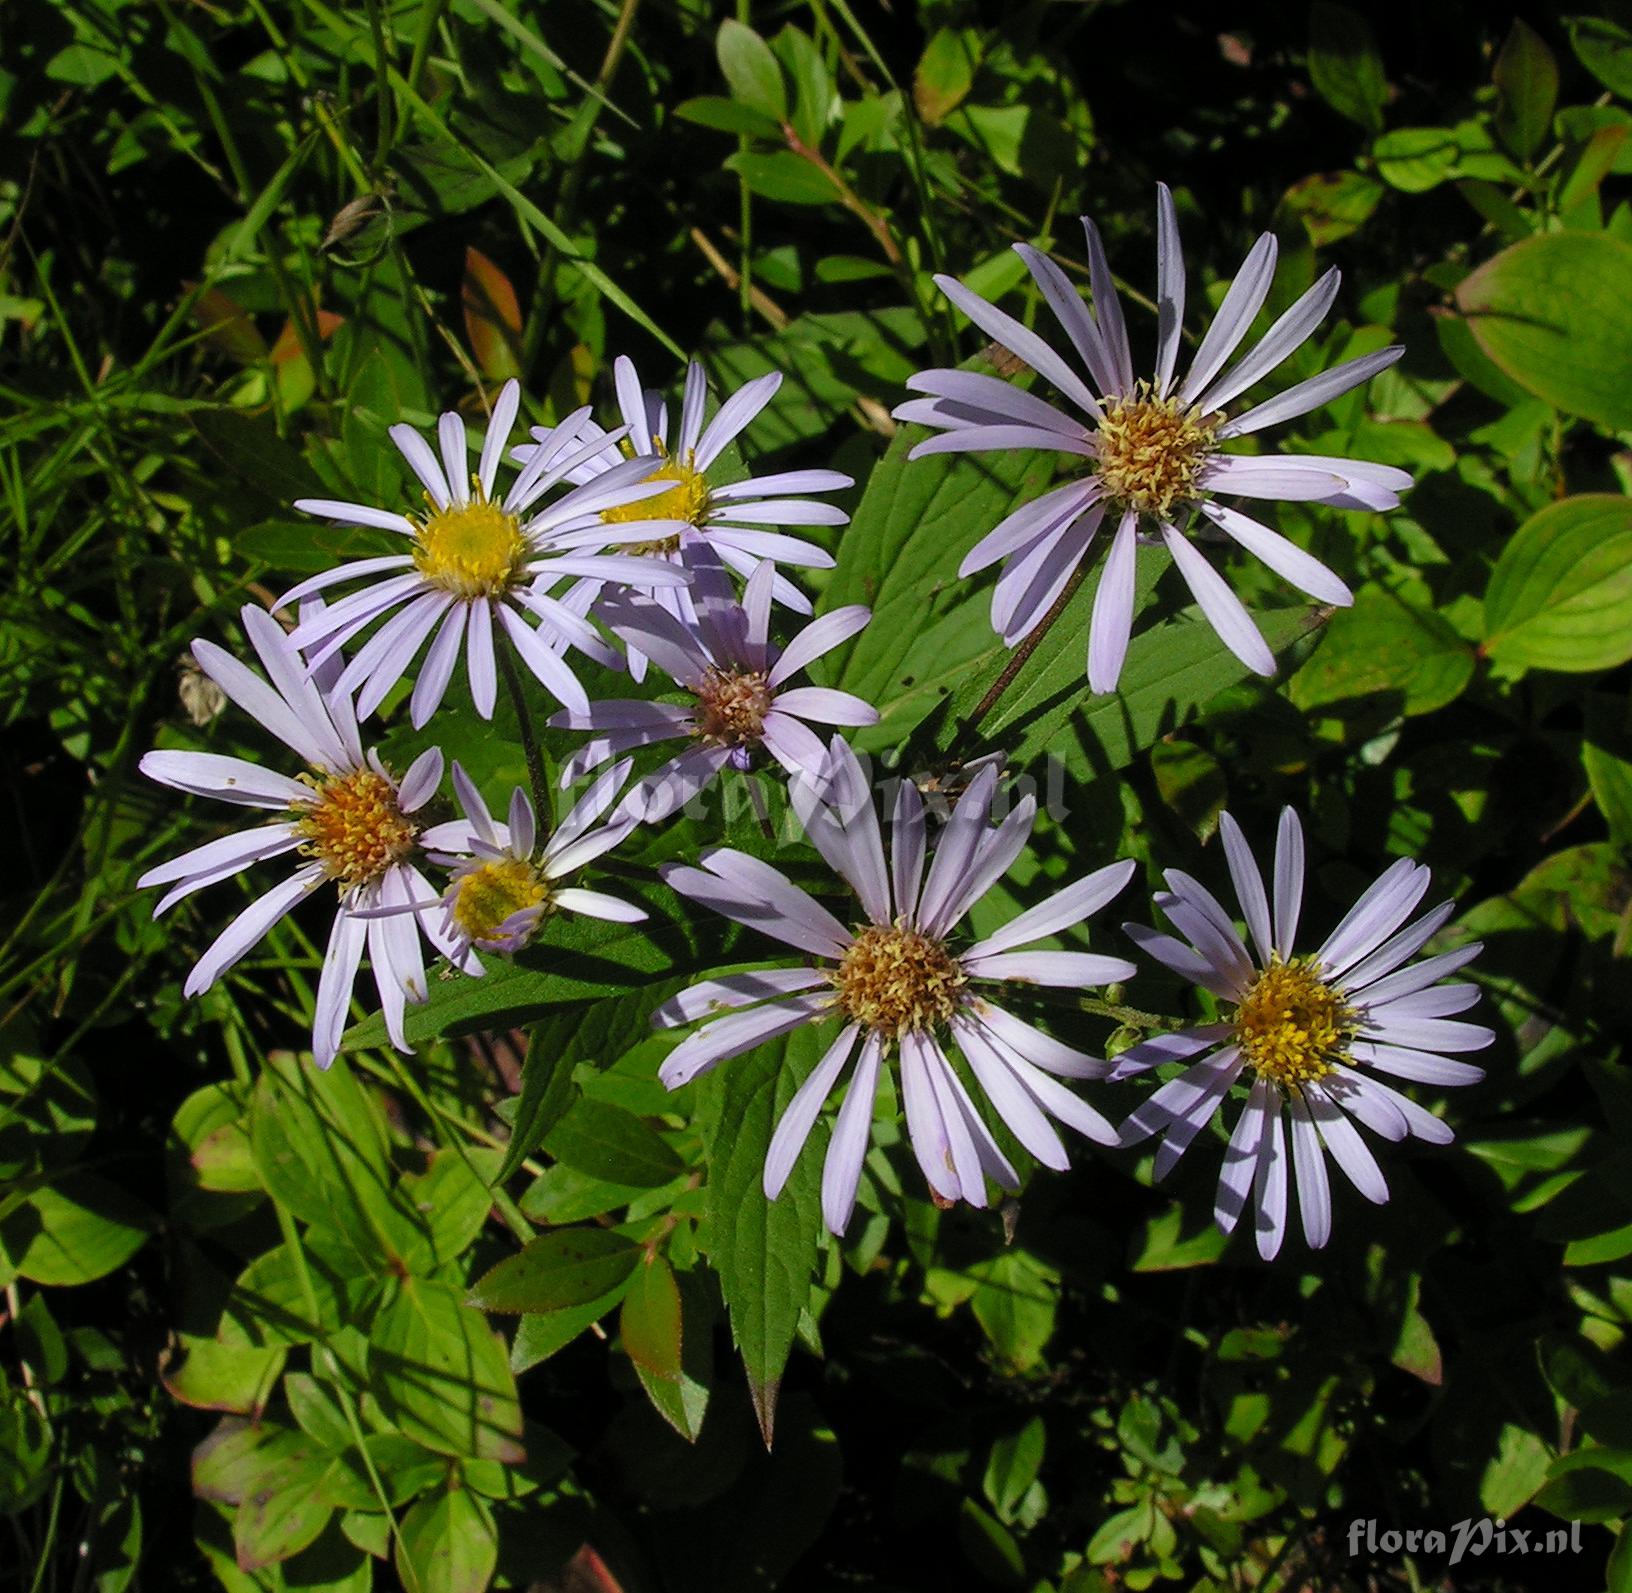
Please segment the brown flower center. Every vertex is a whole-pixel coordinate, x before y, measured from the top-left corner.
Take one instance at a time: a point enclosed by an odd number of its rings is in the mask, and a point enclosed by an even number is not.
[[[1170,517],[1175,507],[1195,496],[1200,471],[1212,450],[1214,433],[1224,417],[1220,414],[1203,416],[1195,406],[1187,408],[1177,398],[1157,399],[1142,384],[1131,397],[1105,399],[1097,434],[1098,472],[1109,497],[1134,510],[1160,518]]]
[[[305,777],[316,793],[316,801],[299,811],[298,828],[305,838],[301,851],[320,860],[329,876],[346,888],[371,883],[413,851],[419,827],[399,808],[396,789],[389,780],[367,768],[321,780]]]
[[[849,1018],[884,1035],[897,1037],[906,1031],[923,1030],[948,1021],[958,1008],[966,975],[941,941],[899,924],[861,928],[831,974],[840,1007]]]
[[[765,674],[755,671],[724,670],[711,666],[697,690],[696,729],[697,737],[716,745],[736,747],[758,743],[762,736],[764,721],[773,704],[774,694]]]

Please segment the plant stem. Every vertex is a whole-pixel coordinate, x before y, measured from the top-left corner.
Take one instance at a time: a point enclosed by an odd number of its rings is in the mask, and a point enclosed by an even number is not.
[[[536,736],[526,702],[522,683],[513,658],[506,648],[499,646],[495,650],[500,671],[516,712],[532,796],[540,820],[549,832],[554,829],[553,770],[543,749]]]
[[[999,700],[1062,613],[1086,578],[1088,567],[1084,562],[1075,570],[1054,602],[1038,624],[1016,649],[998,677],[960,727],[959,740],[971,735]]]

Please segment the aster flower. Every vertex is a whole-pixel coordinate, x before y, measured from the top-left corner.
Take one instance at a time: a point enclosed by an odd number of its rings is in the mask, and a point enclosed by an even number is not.
[[[560,910],[625,923],[646,919],[645,910],[600,891],[562,884],[563,880],[614,847],[635,827],[632,819],[595,827],[626,779],[631,764],[627,759],[605,770],[540,847],[534,806],[523,788],[513,789],[508,807],[508,824],[494,819],[477,788],[457,761],[452,764],[453,783],[464,817],[427,828],[420,840],[435,862],[453,871],[440,903],[418,904],[442,912],[442,934],[465,953],[473,949],[510,954],[524,947],[546,915]]]
[[[599,527],[588,527],[563,540],[562,545],[606,548],[685,566],[703,548],[741,576],[749,577],[762,559],[808,568],[832,568],[833,556],[814,543],[761,526],[844,525],[849,517],[834,505],[804,496],[853,486],[852,477],[827,469],[803,469],[710,486],[708,471],[773,398],[783,378],[775,371],[748,383],[726,398],[711,422],[703,426],[706,380],[701,365],[692,360],[687,368],[678,429],[671,448],[667,405],[657,391],[642,387],[633,362],[622,355],[614,363],[616,395],[624,424],[616,433],[604,433],[592,421],[579,425],[580,440],[604,439],[601,450],[575,462],[567,478],[584,485],[625,464],[625,453],[646,466],[642,478],[662,485],[661,495],[634,508],[613,505],[601,510]],[[788,580],[778,575],[773,587],[774,600],[804,615],[813,612],[811,602]],[[674,530],[655,537],[633,522],[648,515],[663,515],[676,523]],[[658,593],[656,599],[685,621],[681,595]],[[544,428],[532,429],[538,447],[550,447],[555,434]],[[636,679],[643,678],[644,659],[632,651],[629,664]],[[531,460],[532,447],[515,449],[517,460]]]
[[[1214,1211],[1221,1230],[1232,1232],[1251,1192],[1255,1202],[1258,1252],[1267,1260],[1278,1254],[1288,1220],[1288,1138],[1306,1240],[1317,1249],[1330,1238],[1331,1206],[1325,1152],[1368,1201],[1387,1201],[1387,1181],[1353,1122],[1395,1142],[1409,1135],[1442,1145],[1455,1137],[1447,1124],[1374,1075],[1444,1086],[1475,1083],[1483,1070],[1439,1053],[1476,1051],[1492,1043],[1491,1029],[1449,1019],[1478,1001],[1477,985],[1436,982],[1468,963],[1482,948],[1474,943],[1404,966],[1450,918],[1455,903],[1445,903],[1407,924],[1429,886],[1430,870],[1405,858],[1395,861],[1372,885],[1313,954],[1294,954],[1304,885],[1304,842],[1297,816],[1288,808],[1282,812],[1274,862],[1273,906],[1241,829],[1227,812],[1220,820],[1228,867],[1253,945],[1250,952],[1217,899],[1189,875],[1171,869],[1156,904],[1185,938],[1184,942],[1136,923],[1123,926],[1143,950],[1235,1009],[1227,1021],[1193,1027],[1146,1042],[1119,1056],[1116,1077],[1207,1053],[1150,1095],[1122,1128],[1125,1145],[1160,1133],[1155,1176],[1165,1176],[1243,1075],[1252,1074],[1251,1091],[1230,1135]]]
[[[310,676],[284,630],[265,612],[246,605],[241,617],[266,679],[207,639],[193,642],[199,668],[236,704],[305,761],[308,770],[294,779],[237,757],[189,751],[151,751],[139,763],[145,775],[177,790],[281,815],[269,824],[206,843],[142,875],[138,885],[172,887],[155,908],[155,918],[200,888],[231,878],[252,864],[297,851],[302,859],[291,876],[252,903],[220,934],[191,970],[183,991],[190,997],[203,993],[296,905],[328,881],[338,887],[338,906],[322,964],[313,1029],[314,1059],[326,1068],[337,1052],[353,985],[366,944],[388,1032],[398,1049],[409,1050],[403,1028],[405,1000],[423,1001],[428,993],[419,933],[464,971],[481,972],[460,946],[421,915],[367,918],[370,908],[402,906],[435,893],[416,865],[422,834],[413,816],[436,791],[444,762],[436,748],[423,753],[398,780],[373,750],[364,752],[349,697],[335,685],[339,662]]]
[[[747,769],[756,750],[763,748],[792,775],[823,776],[829,751],[805,722],[862,727],[878,723],[878,712],[855,695],[835,689],[788,684],[799,671],[865,627],[871,610],[858,604],[837,609],[805,627],[781,650],[768,641],[769,611],[777,570],[767,558],[751,574],[741,603],[735,601],[726,572],[704,552],[690,599],[693,622],[689,627],[657,603],[631,596],[604,599],[601,612],[616,635],[651,658],[694,698],[690,705],[620,699],[593,703],[586,712],[562,712],[550,720],[551,726],[598,733],[563,766],[563,785],[611,757],[636,747],[671,738],[687,738],[692,744],[630,790],[622,809],[638,821],[657,822],[669,816],[728,767]]]
[[[1115,1143],[1115,1131],[1103,1116],[1059,1082],[1059,1078],[1102,1078],[1110,1066],[1046,1035],[996,1002],[1005,982],[1073,988],[1122,980],[1135,970],[1123,959],[1074,951],[1022,949],[1083,921],[1125,887],[1135,865],[1119,861],[1064,888],[993,934],[957,951],[948,944],[951,932],[1025,848],[1035,816],[1035,801],[1026,796],[994,830],[987,822],[997,771],[983,768],[952,811],[925,877],[925,815],[916,786],[902,781],[894,806],[892,850],[888,865],[871,795],[853,752],[835,737],[831,779],[820,796],[806,780],[792,782],[793,803],[813,844],[857,894],[866,920],[851,929],[762,860],[724,847],[704,854],[701,868],[668,864],[662,875],[677,892],[808,954],[812,964],[723,976],[694,985],[657,1009],[653,1022],[665,1027],[707,1019],[667,1057],[659,1076],[672,1089],[778,1035],[837,1015],[844,1027],[788,1106],[773,1135],[762,1179],[768,1199],[778,1196],[826,1100],[860,1047],[826,1155],[822,1205],[828,1228],[842,1234],[853,1208],[881,1070],[892,1049],[897,1053],[909,1138],[935,1198],[985,1205],[987,1177],[1010,1189],[1019,1183],[945,1049],[954,1042],[993,1108],[1021,1144],[1044,1165],[1063,1170],[1069,1160],[1051,1117],[1102,1143]]]
[[[1054,386],[1077,415],[992,376],[943,368],[919,372],[906,385],[929,396],[898,406],[896,417],[941,430],[910,454],[1037,448],[1058,451],[1079,462],[1079,475],[1015,510],[962,559],[960,577],[1004,560],[992,603],[992,626],[1011,647],[1040,623],[1105,524],[1115,528],[1091,615],[1087,673],[1093,691],[1114,690],[1129,643],[1135,590],[1135,548],[1143,526],[1154,527],[1208,621],[1235,657],[1260,674],[1273,674],[1274,658],[1241,602],[1190,540],[1195,516],[1323,603],[1349,605],[1353,594],[1335,574],[1284,536],[1217,499],[1224,497],[1319,502],[1344,508],[1391,509],[1412,482],[1404,472],[1380,464],[1307,454],[1233,455],[1223,445],[1323,406],[1393,364],[1404,351],[1398,346],[1344,362],[1232,417],[1226,409],[1310,338],[1336,297],[1340,272],[1331,268],[1280,317],[1252,350],[1229,364],[1269,294],[1278,248],[1273,234],[1262,234],[1246,258],[1183,378],[1176,376],[1185,300],[1185,274],[1171,193],[1158,184],[1158,351],[1153,378],[1136,380],[1121,306],[1097,230],[1085,216],[1093,312],[1056,264],[1032,247],[1015,244],[1087,376],[1047,341],[948,276],[935,277],[943,293],[981,329]]]
[[[603,664],[619,668],[622,659],[576,609],[546,594],[536,583],[573,575],[654,588],[687,583],[685,572],[632,557],[586,553],[562,539],[610,507],[642,516],[633,522],[644,535],[666,536],[682,529],[678,522],[646,516],[640,504],[661,494],[635,462],[610,470],[541,509],[538,501],[605,445],[599,432],[593,442],[579,440],[575,429],[589,415],[586,407],[556,427],[548,446],[537,448],[501,498],[495,496],[498,469],[520,403],[519,385],[511,380],[502,389],[485,435],[477,470],[470,476],[465,423],[456,412],[441,414],[438,430],[441,460],[413,427],[394,424],[389,434],[423,486],[427,513],[416,515],[334,500],[301,499],[296,508],[329,519],[396,532],[410,540],[410,551],[354,561],[301,582],[278,601],[281,606],[344,582],[368,582],[295,630],[293,640],[315,666],[372,623],[392,614],[344,666],[340,688],[356,691],[358,718],[368,718],[430,640],[410,701],[410,717],[416,728],[425,724],[440,704],[463,646],[472,696],[480,717],[491,718],[496,697],[495,626],[544,687],[563,703],[584,707],[588,696],[559,653],[568,643]]]

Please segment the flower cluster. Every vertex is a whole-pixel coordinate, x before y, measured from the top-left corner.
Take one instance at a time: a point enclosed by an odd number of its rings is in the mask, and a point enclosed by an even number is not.
[[[832,566],[827,549],[774,527],[843,526],[846,514],[821,496],[853,484],[833,470],[797,470],[731,480],[735,442],[778,391],[775,373],[744,385],[709,415],[702,367],[688,366],[677,424],[624,358],[613,367],[620,424],[604,430],[585,407],[513,444],[522,392],[510,381],[495,399],[474,468],[462,417],[442,414],[433,444],[404,424],[389,434],[424,494],[418,507],[302,499],[309,514],[402,537],[401,551],[340,564],[282,594],[292,625],[250,606],[242,621],[262,674],[205,639],[192,647],[200,671],[305,765],[293,776],[204,750],[153,751],[141,767],[172,788],[275,815],[149,871],[141,884],[170,886],[156,912],[261,860],[297,853],[295,871],[239,914],[191,970],[186,993],[204,991],[306,897],[331,883],[338,893],[317,993],[311,1044],[320,1067],[336,1056],[365,948],[390,1040],[408,1050],[407,1005],[427,999],[426,948],[466,976],[521,950],[560,912],[635,923],[646,909],[577,879],[643,825],[665,821],[711,782],[759,765],[786,778],[788,804],[855,904],[834,912],[761,857],[720,845],[658,871],[669,889],[800,954],[798,963],[708,977],[657,1008],[658,1027],[693,1026],[660,1068],[670,1089],[797,1027],[835,1021],[838,1033],[795,1093],[770,1142],[763,1187],[778,1196],[831,1097],[844,1090],[825,1152],[822,1205],[829,1228],[843,1233],[856,1201],[887,1070],[894,1068],[911,1148],[937,1201],[979,1204],[1021,1182],[1017,1153],[1065,1169],[1061,1124],[1108,1148],[1160,1136],[1154,1171],[1165,1175],[1239,1084],[1250,1085],[1224,1152],[1216,1218],[1229,1231],[1252,1196],[1260,1252],[1278,1253],[1294,1181],[1307,1242],[1325,1244],[1332,1224],[1327,1154],[1367,1199],[1386,1199],[1386,1184],[1355,1123],[1386,1139],[1451,1137],[1441,1120],[1376,1075],[1454,1086],[1480,1074],[1446,1055],[1489,1044],[1491,1031],[1449,1019],[1477,999],[1475,986],[1437,982],[1477,953],[1470,946],[1409,963],[1450,916],[1448,904],[1412,921],[1428,872],[1406,859],[1392,866],[1313,953],[1296,951],[1304,877],[1302,830],[1289,809],[1281,821],[1271,898],[1243,835],[1227,813],[1220,832],[1247,933],[1197,880],[1171,869],[1155,904],[1183,938],[1127,924],[1134,945],[1208,994],[1211,1021],[1150,1037],[1110,1060],[1070,1046],[1035,1021],[1039,1003],[1080,1018],[1084,992],[1118,986],[1138,971],[1128,957],[1057,944],[1127,888],[1137,864],[1109,861],[980,936],[960,929],[1029,845],[1037,807],[1026,797],[993,825],[1002,758],[980,758],[936,838],[912,781],[888,798],[888,846],[870,781],[849,743],[811,728],[875,725],[873,704],[797,677],[869,624],[865,606],[836,608],[776,642],[774,605],[808,617],[814,607],[784,571]],[[1172,197],[1159,189],[1158,342],[1153,377],[1135,380],[1124,318],[1096,230],[1086,221],[1092,309],[1044,254],[1017,246],[1082,368],[952,279],[937,279],[954,304],[1058,391],[1075,415],[996,377],[956,369],[920,372],[897,416],[935,429],[912,453],[1046,448],[1072,460],[1076,475],[1017,510],[964,555],[960,575],[1001,561],[991,620],[1011,646],[1058,612],[1103,524],[1109,529],[1086,649],[1092,689],[1114,689],[1130,643],[1137,541],[1159,539],[1226,646],[1264,674],[1275,662],[1240,602],[1192,542],[1198,528],[1216,529],[1318,599],[1351,600],[1336,574],[1220,497],[1281,498],[1384,510],[1410,482],[1389,467],[1321,456],[1242,454],[1228,446],[1358,385],[1399,357],[1396,348],[1348,362],[1232,416],[1228,408],[1305,342],[1334,301],[1337,273],[1323,277],[1241,354],[1274,274],[1274,238],[1258,241],[1180,377],[1185,285]],[[398,774],[358,730],[400,692],[415,731],[442,711],[460,656],[476,713],[490,720],[504,679],[526,724],[520,665],[560,706],[550,725],[589,736],[561,769],[561,787],[595,776],[559,822],[537,761],[496,818],[466,768],[450,763],[459,816],[439,805],[445,758],[433,746]],[[654,664],[683,700],[589,697],[567,653],[642,680]],[[1064,1081],[1110,1085],[1167,1064],[1181,1066],[1119,1126]],[[662,741],[681,749],[636,777],[635,757]]]

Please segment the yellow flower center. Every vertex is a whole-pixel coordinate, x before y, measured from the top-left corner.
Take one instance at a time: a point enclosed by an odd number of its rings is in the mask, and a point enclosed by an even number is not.
[[[1307,957],[1284,963],[1275,962],[1257,976],[1238,1008],[1235,1019],[1236,1038],[1248,1063],[1263,1077],[1287,1090],[1324,1078],[1336,1063],[1346,1060],[1347,1048],[1355,1030],[1355,1015],[1320,976],[1319,965]]]
[[[549,885],[535,864],[527,860],[504,858],[481,863],[458,879],[451,915],[460,930],[475,944],[482,947],[503,938],[501,928],[515,913],[549,903]]]
[[[860,930],[830,976],[837,990],[838,1003],[848,1018],[884,1035],[897,1037],[910,1030],[923,1030],[950,1019],[959,1006],[966,976],[942,942],[898,924],[887,926],[869,926]]]
[[[727,671],[711,666],[698,688],[696,714],[697,736],[716,745],[736,747],[756,743],[762,738],[764,720],[773,703],[773,692],[764,673],[749,671]]]
[[[690,463],[676,459],[667,461],[642,481],[667,481],[675,484],[662,493],[634,502],[602,510],[601,517],[605,524],[622,524],[653,519],[680,520],[697,527],[705,524],[710,504],[710,495],[705,476]],[[623,546],[620,551],[635,555],[666,555],[677,550],[680,539],[676,536]]]
[[[427,518],[414,518],[416,541],[413,553],[414,563],[429,581],[466,600],[503,594],[521,581],[528,546],[516,517],[486,498],[477,482],[472,502],[431,513]]]
[[[396,790],[390,781],[369,769],[362,769],[320,780],[306,775],[300,778],[316,791],[316,802],[298,811],[297,825],[305,839],[301,852],[320,860],[329,876],[347,888],[374,882],[413,850],[419,827],[399,808]]]
[[[1222,414],[1203,416],[1195,406],[1187,408],[1176,398],[1157,399],[1142,383],[1131,397],[1105,399],[1097,434],[1098,472],[1109,497],[1129,508],[1160,518],[1169,517],[1176,506],[1195,496],[1198,475],[1213,447],[1213,435],[1223,418]]]

